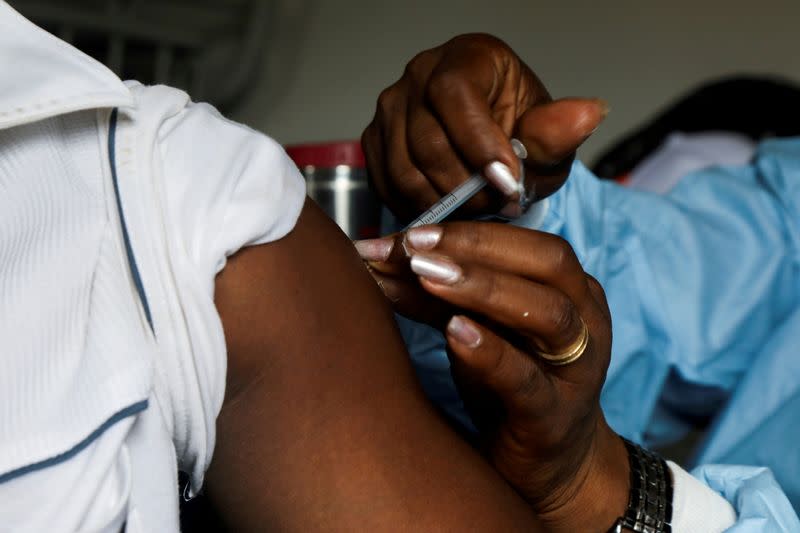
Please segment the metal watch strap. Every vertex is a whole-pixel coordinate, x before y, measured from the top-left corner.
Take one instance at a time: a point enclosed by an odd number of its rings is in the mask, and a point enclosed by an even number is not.
[[[632,531],[636,533],[671,533],[672,508],[673,496],[673,483],[671,474],[665,460],[660,456],[641,447],[623,438],[629,456],[630,474],[630,489],[628,505],[624,515],[618,519],[610,532]]]

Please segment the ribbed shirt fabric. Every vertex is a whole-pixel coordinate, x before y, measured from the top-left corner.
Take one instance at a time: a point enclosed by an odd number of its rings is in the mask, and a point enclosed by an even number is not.
[[[97,111],[81,111],[0,131],[0,337],[5,341],[0,366],[0,481],[58,459],[59,455],[73,453],[98,429],[122,413],[144,409],[149,390],[153,345],[134,300],[109,191],[110,181],[101,156]]]
[[[127,533],[178,531],[178,466],[191,474],[191,493],[198,491],[214,450],[216,418],[224,397],[226,351],[222,326],[213,301],[214,279],[229,256],[241,248],[280,239],[293,228],[305,200],[304,179],[279,145],[265,136],[223,118],[210,106],[190,102],[186,94],[174,89],[122,83],[103,66],[26,21],[0,0],[0,63],[16,72],[0,78],[0,339],[0,531],[118,531],[124,522]]]

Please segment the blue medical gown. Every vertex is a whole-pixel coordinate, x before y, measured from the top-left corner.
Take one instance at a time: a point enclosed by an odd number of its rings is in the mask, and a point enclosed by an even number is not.
[[[770,468],[796,510],[800,507],[800,268],[798,250],[800,243],[800,139],[764,142],[750,165],[742,167],[715,167],[686,176],[667,196],[631,190],[598,179],[579,162],[575,163],[567,184],[530,215],[518,220],[516,224],[559,234],[570,242],[585,268],[604,285],[612,313],[614,349],[601,403],[611,426],[620,434],[651,447],[680,439],[692,426],[712,422],[693,462],[753,465]],[[800,531],[800,523],[768,471],[756,468],[711,466],[693,472],[734,504],[741,517],[734,531]],[[446,413],[466,426],[471,426],[451,379],[442,335],[425,326],[400,318],[400,325],[426,392]]]

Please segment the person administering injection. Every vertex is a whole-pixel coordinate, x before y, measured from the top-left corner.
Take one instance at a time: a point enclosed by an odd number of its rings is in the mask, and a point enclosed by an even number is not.
[[[653,408],[664,397],[680,407],[705,386],[733,391],[746,369],[754,376],[787,381],[769,370],[780,357],[784,368],[798,367],[785,350],[768,351],[748,370],[754,346],[769,347],[769,333],[788,334],[773,311],[762,313],[757,310],[787,300],[778,294],[780,280],[796,279],[790,256],[773,251],[796,249],[780,227],[794,224],[781,204],[794,198],[787,189],[782,200],[769,191],[786,183],[775,173],[799,166],[798,144],[765,147],[762,163],[725,174],[715,173],[663,199],[598,181],[574,157],[575,149],[594,131],[609,109],[597,99],[551,99],[541,82],[506,44],[488,35],[465,35],[416,56],[400,79],[381,94],[375,118],[361,137],[374,187],[398,220],[394,231],[467,179],[471,170],[480,169],[491,185],[462,206],[460,218],[519,215],[511,224],[461,221],[419,227],[387,238],[355,243],[381,288],[403,318],[398,319],[426,392],[456,424],[475,432],[492,464],[544,516],[559,498],[569,499],[568,491],[555,495],[540,492],[543,458],[563,453],[603,463],[603,449],[621,449],[618,433],[626,437],[632,472],[639,472],[638,460],[657,476],[660,460],[632,443],[648,444],[645,433],[667,416]],[[710,465],[694,471],[694,478],[672,462],[668,465],[675,494],[647,494],[657,509],[673,504],[672,531],[800,531],[797,515],[767,468]],[[715,432],[703,458],[760,466],[768,460],[781,475],[793,470],[785,439],[773,432],[789,426],[792,392],[799,390],[796,379],[768,401],[775,408],[745,423],[747,429],[768,428],[765,438],[739,431],[745,447],[731,447],[732,433]],[[599,366],[609,371],[602,395],[603,412],[592,402],[572,413],[578,418],[552,441],[541,442],[563,402],[552,400],[589,388],[600,394],[601,383],[582,379]],[[650,523],[653,531],[670,531],[663,514],[647,516],[633,482],[626,515],[615,523],[619,530],[645,531],[632,515]],[[536,183],[536,204],[517,212],[520,177],[510,141],[512,135],[526,145],[525,183]],[[724,295],[752,292],[751,279],[764,289],[763,300],[749,297],[744,310],[754,328],[742,328]],[[610,366],[601,346],[610,341],[597,326],[605,308],[602,282],[614,323],[614,354]],[[723,428],[749,409],[735,397],[719,419]],[[667,376],[676,371],[685,376],[683,388],[666,388]],[[744,247],[753,254],[735,253],[741,260],[724,262],[720,252]],[[766,458],[748,441],[783,451]],[[697,315],[700,308],[713,312],[712,321]],[[574,531],[601,530],[584,523]],[[778,426],[767,419],[777,414]]]

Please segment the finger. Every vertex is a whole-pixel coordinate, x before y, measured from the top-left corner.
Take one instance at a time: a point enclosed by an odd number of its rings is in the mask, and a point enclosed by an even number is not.
[[[535,411],[537,407],[551,403],[554,396],[551,382],[545,378],[536,362],[523,352],[487,328],[464,316],[456,315],[447,323],[446,336],[452,357],[454,370],[469,381],[472,387],[476,385],[486,387],[497,395],[510,414]]]
[[[395,312],[412,319],[439,328],[443,327],[446,319],[452,314],[451,305],[436,298],[422,288],[417,277],[410,269],[407,256],[402,250],[401,235],[397,234],[378,239],[354,241],[354,246],[364,260],[368,270],[387,299],[391,302]],[[400,250],[396,255],[392,250]]]
[[[460,308],[477,313],[525,338],[551,353],[559,353],[574,343],[583,333],[583,324],[578,310],[574,303],[561,291],[508,273],[496,271],[472,264],[458,265],[441,256],[417,254],[412,256],[410,265],[413,272],[419,276],[421,286],[431,294]]]
[[[386,298],[390,301],[395,312],[419,322],[425,323],[437,328],[443,328],[453,311],[452,306],[434,297],[421,287],[416,277],[398,276],[387,274],[376,270],[367,264],[368,270]]]
[[[388,169],[384,147],[383,135],[385,134],[382,122],[377,115],[362,134],[361,142],[365,157],[370,188],[375,192],[385,206],[399,218],[410,217],[414,212],[413,206],[418,200],[414,198],[404,198],[399,192]]]
[[[363,260],[373,262],[388,262],[395,245],[395,236],[388,236],[374,239],[366,239],[353,241],[356,250]]]
[[[396,196],[389,194],[389,181],[386,171],[385,158],[383,152],[383,144],[380,137],[380,130],[374,119],[367,127],[362,134],[361,141],[362,149],[365,155],[366,166],[369,179],[369,184],[380,199],[390,210],[394,211],[393,203],[397,201]]]
[[[407,267],[409,258],[403,245],[404,233],[396,233],[375,239],[366,239],[353,241],[356,250],[363,260],[380,264],[376,267],[382,271],[396,271],[399,267],[403,266]]]
[[[432,74],[441,60],[441,50],[420,54],[409,64],[405,74],[409,81],[407,123],[407,145],[413,162],[428,178],[436,190],[443,196],[468,179],[474,168],[468,168],[448,136],[438,117],[432,112],[427,99],[430,79],[437,80]],[[484,211],[489,209],[490,196],[486,191],[476,195],[465,208],[474,211]],[[493,212],[501,205],[500,198],[495,198]],[[507,120],[509,132],[513,127],[513,117]]]
[[[417,290],[421,290],[416,277],[410,269],[409,260],[402,246],[402,234],[394,234],[382,238],[353,241],[354,246],[370,272],[376,280],[386,296],[393,302],[399,301],[399,294],[406,290],[406,286],[414,286]]]
[[[424,175],[412,162],[406,142],[406,126],[407,90],[401,82],[383,92],[380,97],[376,114],[377,128],[380,133],[381,151],[383,155],[386,196],[390,198],[388,204],[399,218],[407,220],[416,215],[420,209],[424,209],[437,201],[440,196]],[[397,201],[393,198],[402,199],[402,201]]]
[[[535,106],[526,111],[519,119],[515,135],[526,147],[528,155],[525,161],[525,190],[537,199],[545,198],[560,188],[569,174],[577,149],[595,130],[608,112],[608,107],[604,101],[596,99],[564,99],[553,102]],[[510,216],[516,217],[521,214],[519,206],[510,203],[506,208]]]
[[[445,224],[424,226],[410,230],[405,235],[405,247],[412,256],[416,253],[435,254],[447,257],[457,264],[475,264],[491,271],[510,273],[559,290],[579,306],[586,304],[588,288],[584,271],[571,246],[563,239],[555,235],[504,224],[481,222],[456,222]]]
[[[451,142],[470,168],[481,169],[489,182],[508,198],[514,200],[519,196],[519,170],[517,159],[509,142],[517,109],[517,90],[521,74],[518,61],[497,61],[498,55],[476,50],[466,54],[462,49],[444,56],[440,64],[432,73],[426,89],[426,98],[435,114],[439,119]]]
[[[534,169],[552,167],[573,155],[578,148],[597,128],[609,112],[608,104],[604,100],[592,99],[566,98],[534,106],[523,113],[517,121],[516,136],[525,146],[528,152],[525,164],[532,165]]]
[[[586,274],[587,283],[590,291],[597,305],[598,309],[602,312],[606,319],[610,322],[611,316],[605,292],[602,286],[593,276]]]
[[[469,178],[470,172],[458,155],[437,118],[420,102],[411,102],[407,122],[407,141],[409,152],[413,162],[425,175],[440,195],[444,196]],[[490,196],[488,188],[474,196],[462,209],[471,212],[496,212],[502,204],[502,195],[496,194]]]

